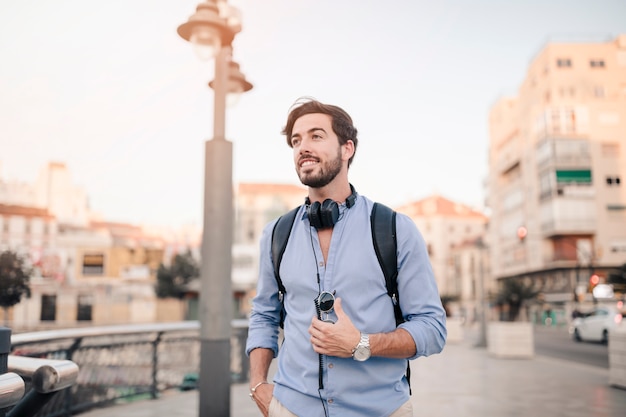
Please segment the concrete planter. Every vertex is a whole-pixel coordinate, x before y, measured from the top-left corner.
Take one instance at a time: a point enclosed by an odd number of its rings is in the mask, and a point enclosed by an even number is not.
[[[462,321],[457,318],[446,318],[447,338],[447,343],[459,343],[463,341],[463,332]]]
[[[626,327],[623,326],[611,331],[609,335],[609,344],[608,348],[609,352],[609,384],[616,387],[626,389]]]
[[[492,356],[500,358],[532,358],[534,355],[534,342],[533,325],[529,322],[492,322],[488,324],[487,333],[487,346],[488,353]]]

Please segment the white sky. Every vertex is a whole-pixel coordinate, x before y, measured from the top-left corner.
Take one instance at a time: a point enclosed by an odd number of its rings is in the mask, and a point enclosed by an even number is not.
[[[290,105],[300,96],[309,96],[343,107],[353,118],[361,141],[349,177],[360,193],[394,206],[423,198],[433,193],[479,208],[483,205],[483,181],[487,171],[488,110],[499,96],[514,94],[524,78],[529,62],[548,40],[606,40],[626,31],[626,0],[479,0],[426,1],[422,0],[230,0],[242,12],[243,30],[234,41],[234,58],[254,88],[227,111],[227,137],[234,142],[234,181],[297,183],[290,152],[281,133]],[[41,167],[51,160],[68,164],[75,184],[86,190],[93,208],[109,220],[175,226],[202,223],[204,141],[213,135],[213,93],[206,85],[213,77],[213,62],[201,63],[194,55],[190,44],[180,38],[175,30],[192,15],[199,0],[0,0],[0,176],[6,180],[34,181]]]

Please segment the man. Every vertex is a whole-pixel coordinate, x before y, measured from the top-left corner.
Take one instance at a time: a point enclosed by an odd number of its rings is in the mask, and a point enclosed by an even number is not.
[[[308,197],[296,216],[280,267],[280,276],[286,290],[281,304],[271,253],[271,238],[274,221],[265,228],[261,241],[260,274],[252,310],[246,350],[250,358],[250,394],[264,416],[333,417],[380,416],[413,417],[406,374],[406,360],[441,352],[446,340],[445,317],[423,239],[412,221],[399,213],[396,220],[398,252],[398,286],[400,307],[406,321],[396,327],[393,304],[387,293],[384,277],[373,246],[370,219],[373,202],[357,193],[348,181],[348,170],[358,145],[357,132],[350,116],[341,108],[311,100],[292,108],[283,132],[293,152],[295,168],[301,182],[308,187]],[[272,384],[267,380],[270,363],[277,355],[278,365]],[[283,302],[284,306],[284,340],[279,351],[278,342]]]

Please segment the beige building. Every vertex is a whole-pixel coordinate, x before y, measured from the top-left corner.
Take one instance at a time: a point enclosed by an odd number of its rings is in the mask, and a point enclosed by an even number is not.
[[[485,241],[486,236],[469,239],[451,248],[450,259],[448,267],[448,274],[456,278],[458,286],[456,296],[458,301],[452,304],[453,309],[452,316],[461,318],[464,323],[470,324],[480,320],[481,307],[484,308],[487,320],[491,317],[490,306],[497,290],[490,271],[489,249]]]
[[[233,251],[232,287],[235,294],[236,310],[246,315],[249,311],[251,299],[254,295],[258,278],[259,260],[259,243],[263,229],[269,222],[303,203],[308,191],[304,187],[290,184],[239,183],[237,189],[235,202],[236,206],[236,215]]]
[[[491,270],[496,279],[520,278],[534,284],[547,302],[556,305],[569,305],[577,291],[589,301],[592,294],[585,295],[591,273],[605,277],[610,269],[626,262],[626,97],[626,34],[601,43],[548,43],[532,60],[516,97],[501,98],[490,110],[489,174],[486,183],[487,203],[491,210],[490,231]]]
[[[42,170],[35,185],[0,180],[0,250],[16,251],[33,269],[31,280],[32,295],[9,310],[9,319],[14,331],[41,328],[68,327],[84,324],[106,324],[136,322],[149,322],[159,320],[159,301],[154,298],[155,271],[172,243],[135,225],[97,221],[88,208],[86,193],[72,185],[70,173],[63,164],[51,163]]]
[[[477,285],[479,261],[475,252],[480,252],[477,246],[468,253],[464,254],[463,259],[474,259],[471,271],[467,268],[463,268],[464,274],[460,274],[460,265],[455,266],[455,262],[459,262],[460,246],[473,242],[474,247],[476,239],[484,237],[488,218],[483,214],[465,205],[450,200],[438,195],[433,196],[395,208],[398,212],[406,214],[413,220],[424,237],[441,297],[458,301],[455,305],[459,310],[451,313],[463,315],[463,311],[471,310],[478,291]]]

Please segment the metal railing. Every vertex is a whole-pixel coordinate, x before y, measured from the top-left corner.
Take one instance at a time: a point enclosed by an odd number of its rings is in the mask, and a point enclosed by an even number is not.
[[[161,392],[172,389],[195,389],[197,383],[200,357],[199,322],[194,321],[172,323],[138,324],[44,331],[12,335],[11,341],[12,358],[18,356],[74,363],[80,368],[75,383],[61,394],[53,397],[36,416],[43,417],[69,416],[97,407],[107,406],[119,402],[158,397]],[[248,327],[247,320],[234,320],[232,324],[231,343],[231,382],[245,382],[248,377],[248,360],[244,353]],[[11,358],[10,363],[20,364]]]
[[[11,407],[18,403],[23,396],[25,391],[25,387],[23,379],[18,375],[11,372],[0,375],[0,415],[5,415],[5,408]]]
[[[16,356],[10,355],[11,330],[7,328],[0,328],[0,417],[33,417],[52,399],[61,391],[72,386],[76,381],[78,373],[78,365],[68,360],[54,360]]]

